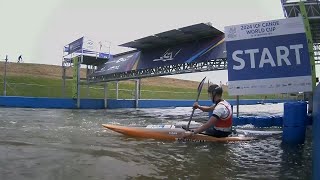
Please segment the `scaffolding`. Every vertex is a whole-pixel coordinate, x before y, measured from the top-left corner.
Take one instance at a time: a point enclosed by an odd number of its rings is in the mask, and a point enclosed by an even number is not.
[[[304,3],[309,21],[314,45],[315,63],[319,65],[320,63],[320,1],[318,0],[308,0],[304,2]],[[300,12],[299,1],[292,1],[282,0],[282,5],[284,12],[284,16],[288,18],[292,17],[296,17],[300,15]]]
[[[77,100],[77,108],[80,108],[80,68],[86,65],[86,76],[85,80],[86,80],[87,87],[89,90],[89,78],[90,74],[94,73],[98,66],[100,66],[108,61],[112,56],[110,53],[110,42],[104,41],[94,41],[86,37],[82,37],[68,44],[63,47],[62,64],[62,78],[63,82],[62,91],[63,97],[66,97],[66,79],[72,78],[66,76],[66,71],[68,67],[73,68],[73,78],[72,76],[73,82],[72,84],[73,88],[73,93],[72,98]],[[106,102],[105,105],[106,108]]]

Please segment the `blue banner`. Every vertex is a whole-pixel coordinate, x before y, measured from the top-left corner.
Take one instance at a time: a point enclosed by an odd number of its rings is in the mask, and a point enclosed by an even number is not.
[[[139,70],[160,67],[168,65],[174,65],[187,63],[198,62],[203,62],[216,59],[222,58],[226,58],[226,44],[224,40],[224,36],[221,36],[214,39],[205,39],[175,46],[171,47],[168,47],[146,51],[128,53],[120,56],[116,56],[102,66],[98,68],[96,75],[110,74],[122,72],[126,72],[134,70]]]
[[[228,42],[227,47],[228,53],[227,57],[228,61],[228,76],[229,81],[241,80],[260,79],[272,78],[289,77],[302,76],[311,74],[311,70],[309,60],[309,55],[307,49],[308,45],[307,44],[306,37],[304,33],[294,34],[283,36],[278,36],[244,40]]]
[[[307,41],[302,19],[301,17],[267,21],[225,27],[228,67],[228,89],[229,95],[264,94],[288,93],[305,92],[311,91],[311,71],[310,60]]]
[[[140,59],[141,52],[140,51],[138,52],[133,52],[125,54],[118,56],[113,57],[107,62],[103,65],[98,67],[97,72],[96,70],[95,75],[111,74],[121,72],[125,72],[130,71],[134,69],[136,69],[138,60]]]
[[[225,58],[226,56],[225,52],[225,47],[224,36],[221,36],[215,39],[206,39],[198,41],[191,43],[184,44],[169,48],[156,49],[152,51],[142,52],[141,58],[138,64],[138,69],[143,69],[159,67],[169,65],[173,65],[186,63],[197,62],[207,61],[212,59]]]
[[[79,39],[74,41],[71,43],[70,43],[68,48],[66,49],[68,49],[68,53],[70,54],[74,52],[82,49],[83,41],[83,37]]]

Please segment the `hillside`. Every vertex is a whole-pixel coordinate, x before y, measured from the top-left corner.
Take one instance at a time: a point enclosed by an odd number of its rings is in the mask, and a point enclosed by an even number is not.
[[[22,63],[8,63],[7,66],[7,75],[10,76],[27,76],[40,77],[54,79],[61,79],[62,75],[62,70],[61,66],[51,65],[38,64]],[[198,87],[199,82],[184,80],[160,77],[153,77],[149,78],[143,78],[141,82],[143,84],[141,85],[152,86],[159,86],[176,87],[190,89],[194,89]],[[86,76],[86,69],[81,69],[80,77],[85,78]],[[0,72],[4,72],[4,62],[0,62]],[[72,69],[68,68],[66,74],[67,72],[67,76],[72,77]],[[130,84],[135,82],[131,81],[127,80],[128,81],[124,81],[124,83],[129,83]],[[3,75],[2,73],[1,76]]]
[[[7,63],[7,96],[20,96],[43,97],[72,97],[72,86],[71,79],[67,80],[65,92],[63,91],[62,74],[62,70],[61,66],[40,64],[20,63]],[[148,99],[191,99],[195,98],[199,82],[169,78],[159,77],[152,77],[150,78],[143,78],[141,82],[142,86],[141,98]],[[87,86],[85,81],[83,80],[80,91],[81,97],[87,98],[104,98],[104,93],[103,88],[100,84]],[[119,99],[125,99],[132,98],[136,95],[134,94],[135,86],[134,81],[130,80],[120,81],[119,86]],[[112,98],[116,98],[116,87],[115,83],[108,83],[108,97]],[[0,92],[3,92],[3,84],[4,62],[0,62]],[[248,95],[241,98],[250,98],[258,99],[265,98],[265,95]],[[199,99],[208,99],[208,96],[206,92],[206,84]],[[225,99],[235,98],[228,95],[227,86],[223,86]],[[72,77],[72,68],[68,68],[66,73],[68,77]],[[86,78],[86,69],[81,69],[81,77]],[[279,95],[268,95],[268,98],[279,98]]]

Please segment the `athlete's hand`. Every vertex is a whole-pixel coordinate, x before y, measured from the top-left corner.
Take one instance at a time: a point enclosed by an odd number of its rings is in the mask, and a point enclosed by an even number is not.
[[[198,109],[200,105],[199,106],[198,102],[195,102],[193,105],[193,109]]]

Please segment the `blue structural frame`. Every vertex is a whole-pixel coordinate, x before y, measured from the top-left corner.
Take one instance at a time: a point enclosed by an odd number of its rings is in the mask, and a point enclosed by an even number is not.
[[[314,92],[313,107],[314,112],[313,113],[313,131],[312,129],[313,135],[313,170],[312,168],[313,176],[313,180],[319,180],[320,178],[320,86],[319,83]]]
[[[57,98],[35,97],[25,97],[5,96],[0,96],[0,107],[7,107],[28,108],[44,108],[65,109],[76,109],[77,107],[77,101],[76,99],[66,98]],[[102,109],[104,106],[104,100],[102,99],[81,99],[81,104],[80,109]]]

